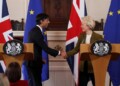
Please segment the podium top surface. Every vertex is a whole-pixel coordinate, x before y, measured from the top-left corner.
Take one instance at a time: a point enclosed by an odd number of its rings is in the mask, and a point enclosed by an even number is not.
[[[17,56],[14,57],[21,57],[24,53],[25,56],[24,57],[25,60],[33,60],[34,56],[34,51],[33,44],[31,43],[24,43],[23,46],[24,44],[24,49],[22,54]],[[3,57],[5,54],[3,50],[4,43],[0,43],[0,59],[3,59]],[[5,55],[8,57],[13,57],[15,56],[9,56]]]
[[[24,43],[24,49],[23,53],[33,53],[34,52],[33,49],[33,44],[31,43]],[[3,49],[4,43],[0,43],[0,53],[4,53]]]
[[[80,54],[85,53],[91,53],[90,46],[91,48],[91,44],[80,44]],[[119,53],[120,55],[120,44],[110,44],[112,45],[112,49],[111,53]]]
[[[92,54],[91,49],[90,51],[91,45],[92,44],[80,44],[80,57],[85,57],[80,59],[83,60],[85,59],[90,60],[89,55],[90,54]],[[120,54],[120,44],[111,44],[112,48],[111,54],[112,60],[116,60],[117,58]]]

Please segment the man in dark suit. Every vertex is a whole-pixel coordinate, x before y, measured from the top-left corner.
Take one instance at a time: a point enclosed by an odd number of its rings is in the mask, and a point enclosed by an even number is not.
[[[40,74],[42,71],[42,66],[44,62],[42,59],[42,50],[43,50],[47,53],[55,57],[58,55],[60,55],[60,51],[55,50],[48,47],[49,46],[45,43],[44,38],[43,34],[44,35],[43,29],[47,28],[48,24],[50,23],[49,18],[50,17],[46,14],[43,13],[39,14],[36,16],[36,21],[37,25],[29,32],[29,43],[33,43],[34,45],[34,60],[32,61],[28,61],[28,66],[27,64],[29,72],[28,74],[29,76],[29,85],[32,86],[42,86]]]

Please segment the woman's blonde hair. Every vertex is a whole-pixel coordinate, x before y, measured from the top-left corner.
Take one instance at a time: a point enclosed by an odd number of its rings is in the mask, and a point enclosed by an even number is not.
[[[86,16],[82,18],[82,21],[84,21],[88,27],[92,29],[93,30],[95,26],[95,22],[90,16]]]

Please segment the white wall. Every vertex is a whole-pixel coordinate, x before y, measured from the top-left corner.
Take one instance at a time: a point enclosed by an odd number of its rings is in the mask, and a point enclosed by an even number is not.
[[[88,10],[88,15],[92,16],[95,20],[100,20],[102,17],[105,21],[106,19],[109,8],[111,0],[86,0],[87,12]]]
[[[19,22],[22,18],[26,19],[27,10],[28,4],[28,0],[6,0],[7,2],[9,12],[10,16],[11,19],[15,20],[19,20]]]

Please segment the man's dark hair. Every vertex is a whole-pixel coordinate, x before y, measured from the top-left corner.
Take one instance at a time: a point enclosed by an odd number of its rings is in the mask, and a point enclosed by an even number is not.
[[[48,15],[44,13],[41,13],[37,15],[36,18],[36,22],[37,24],[41,24],[40,20],[41,21],[42,19],[42,22],[45,18],[46,19],[50,17]]]
[[[13,62],[9,64],[7,69],[6,70],[5,74],[8,78],[8,80],[12,83],[19,81],[21,77],[21,69],[20,65],[16,62]]]

